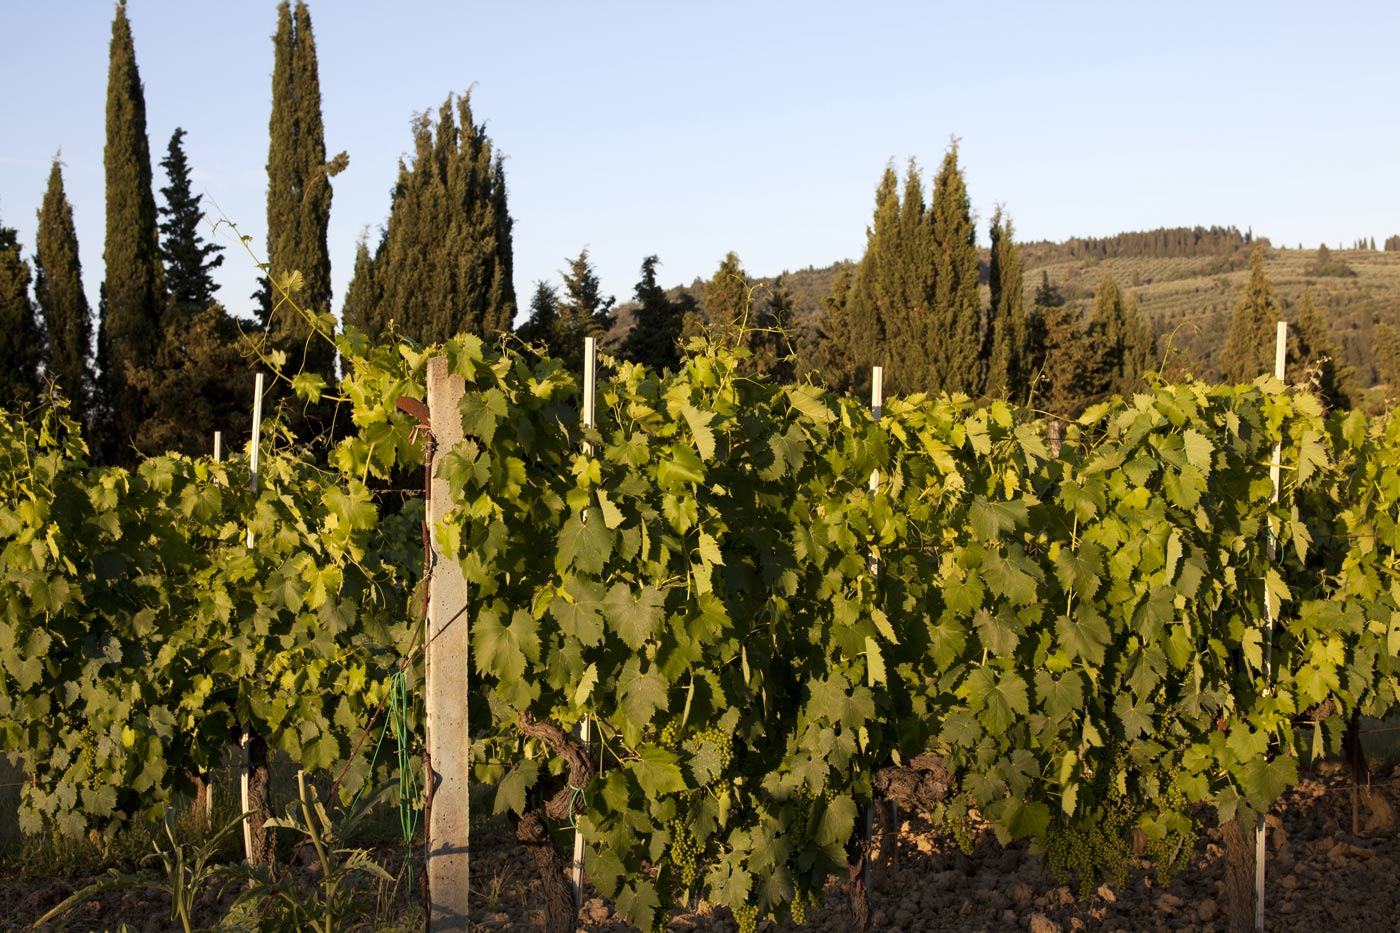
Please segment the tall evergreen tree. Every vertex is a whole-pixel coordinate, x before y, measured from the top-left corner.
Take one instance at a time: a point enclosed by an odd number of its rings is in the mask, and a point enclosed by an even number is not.
[[[54,159],[38,219],[35,264],[35,293],[46,333],[47,374],[69,401],[72,416],[84,425],[88,421],[93,392],[92,363],[92,324],[90,308],[83,289],[79,250],[71,207],[65,194],[60,161]]]
[[[933,391],[961,391],[977,395],[985,383],[983,315],[978,290],[980,271],[970,202],[957,157],[956,140],[949,148],[935,181],[931,212],[934,265],[934,293],[928,337],[931,364],[926,386]]]
[[[683,325],[683,337],[690,337],[706,332],[719,344],[732,348],[747,345],[755,322],[750,316],[750,281],[736,253],[730,251],[720,263],[714,275],[704,285],[699,310],[688,315]]]
[[[814,368],[828,387],[835,391],[852,392],[856,385],[856,360],[850,350],[853,340],[850,330],[849,299],[852,290],[854,274],[850,265],[841,268],[830,294],[822,297],[812,364]]]
[[[576,258],[568,261],[568,268],[562,272],[564,290],[558,305],[559,313],[558,328],[561,341],[566,350],[573,344],[580,344],[584,337],[601,335],[610,327],[615,299],[602,294],[600,282],[589,260],[588,250],[584,247]],[[566,359],[574,354],[566,352]]]
[[[791,382],[794,378],[796,353],[794,328],[795,300],[782,275],[778,275],[765,295],[755,318],[755,327],[750,344],[753,354],[753,366],[755,373],[773,382],[781,384]]]
[[[1032,397],[1038,407],[1056,416],[1072,418],[1081,412],[1096,389],[1094,375],[1095,361],[1092,345],[1085,332],[1084,321],[1078,309],[1065,303],[1042,307],[1044,327],[1044,361],[1041,378],[1036,382]]]
[[[159,247],[144,99],[125,2],[120,0],[113,22],[110,52],[104,159],[106,179],[106,234],[104,250],[105,275],[98,352],[102,391],[95,434],[98,446],[109,461],[127,460],[129,445],[148,414],[150,402],[131,386],[128,372],[152,359],[158,344],[165,293]]]
[[[159,226],[170,310],[175,314],[185,317],[208,308],[213,302],[217,287],[211,272],[223,263],[222,246],[205,241],[198,229],[203,213],[200,207],[201,196],[191,191],[189,166],[182,141],[186,131],[177,127],[171,136],[166,156],[160,163],[167,175],[170,184],[160,189],[165,204],[157,210],[163,219]]]
[[[621,350],[624,356],[658,371],[677,369],[680,361],[679,342],[683,320],[683,313],[680,305],[669,298],[665,290],[658,285],[656,270],[660,260],[653,254],[642,261],[641,276],[634,289],[634,296],[637,303],[634,325]]]
[[[39,395],[39,371],[43,342],[30,295],[31,271],[23,256],[16,229],[0,226],[0,408],[16,411],[35,405]]]
[[[355,328],[372,340],[378,340],[384,332],[387,322],[380,320],[378,315],[382,307],[377,291],[373,268],[373,261],[368,247],[367,232],[358,239],[352,278],[346,292],[341,317],[342,325],[346,328]]]
[[[524,341],[541,347],[547,356],[557,357],[561,348],[557,340],[559,320],[559,299],[558,290],[553,286],[543,281],[537,281],[531,302],[527,319],[517,331],[517,335]]]
[[[331,300],[331,267],[326,238],[333,191],[329,180],[349,164],[344,151],[327,161],[317,59],[309,10],[301,0],[291,9],[285,0],[278,6],[278,27],[274,39],[274,61],[268,162],[267,225],[267,273],[274,283],[286,282],[293,273],[300,273],[300,287],[290,298],[305,313],[329,316]],[[334,349],[328,340],[312,338],[312,324],[273,287],[266,290],[261,314],[274,348],[287,352],[289,370],[320,374],[329,381],[333,374]]]
[[[1296,384],[1306,384],[1329,409],[1344,409],[1351,406],[1353,370],[1340,360],[1325,319],[1317,309],[1310,291],[1304,294],[1297,320],[1291,329],[1290,366],[1289,379]]]
[[[399,333],[426,344],[445,340],[459,333],[496,334],[509,329],[516,313],[510,221],[504,168],[483,126],[473,120],[469,94],[448,97],[434,121],[425,113],[414,126],[415,155],[412,164],[400,163],[388,225],[371,264],[362,269],[358,263],[351,289],[367,296],[367,304],[355,306],[355,314],[378,324],[368,329],[376,330],[393,317]],[[373,287],[363,286],[364,275],[372,276]]]
[[[991,353],[988,366],[986,393],[991,396],[1024,400],[1029,384],[1026,372],[1028,337],[1024,300],[1022,265],[1019,247],[1014,243],[1014,228],[999,206],[993,217],[990,234],[991,242],[989,281],[991,296],[989,315]]]
[[[1139,388],[1151,355],[1151,337],[1139,319],[1134,298],[1123,293],[1112,276],[1106,273],[1097,290],[1089,319],[1088,338],[1093,360],[1088,396],[1090,402],[1104,400],[1113,395],[1129,396]]]
[[[1053,311],[1064,306],[1065,300],[1059,289],[1051,285],[1047,271],[1042,270],[1042,280],[1035,293],[1031,310],[1027,315],[1025,355],[1023,368],[1027,390],[1033,392],[1042,390],[1043,386],[1036,386],[1047,378],[1047,344],[1051,325],[1058,316]]]
[[[1272,286],[1265,271],[1263,248],[1257,245],[1250,255],[1250,274],[1243,291],[1235,306],[1229,333],[1220,360],[1221,373],[1226,382],[1243,383],[1251,382],[1260,375],[1273,372],[1276,322],[1279,318],[1279,309],[1273,295]]]

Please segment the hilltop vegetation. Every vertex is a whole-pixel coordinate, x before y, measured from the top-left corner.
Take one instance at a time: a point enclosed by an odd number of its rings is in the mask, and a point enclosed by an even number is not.
[[[1220,360],[1235,304],[1249,275],[1249,252],[1257,244],[1263,248],[1264,263],[1278,306],[1288,319],[1296,319],[1308,294],[1326,322],[1341,363],[1351,368],[1368,407],[1376,408],[1394,393],[1389,387],[1400,382],[1400,236],[1387,239],[1387,249],[1280,247],[1230,227],[1163,229],[1101,238],[1075,238],[1058,244],[1044,241],[1020,244],[1024,266],[1024,301],[1029,308],[1044,275],[1068,302],[1087,308],[1106,274],[1137,302],[1138,313],[1152,332],[1170,372],[1216,379],[1223,375]],[[793,327],[800,346],[813,348],[824,298],[853,263],[847,260],[781,273],[781,279],[793,302]],[[611,337],[617,338],[631,329],[634,303],[621,304]],[[702,281],[669,289],[673,299],[701,300]],[[755,302],[765,299],[777,276],[753,279]],[[989,250],[980,250],[984,304],[989,300],[987,284]],[[1189,236],[1195,239],[1195,248],[1179,245]]]

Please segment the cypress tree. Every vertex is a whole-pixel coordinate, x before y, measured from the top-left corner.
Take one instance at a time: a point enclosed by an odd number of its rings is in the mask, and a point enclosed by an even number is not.
[[[671,300],[657,282],[656,268],[659,264],[658,256],[652,255],[642,260],[641,277],[634,289],[634,296],[638,306],[634,314],[635,323],[622,348],[624,357],[658,371],[677,370],[680,360],[679,344],[683,317],[679,304]]]
[[[0,408],[16,411],[33,406],[39,397],[39,371],[43,341],[30,295],[31,271],[23,256],[16,229],[0,226]]]
[[[879,298],[878,305],[883,324],[879,332],[884,341],[885,387],[892,393],[905,393],[925,390],[931,363],[927,334],[933,312],[934,276],[932,233],[917,164],[911,158],[905,176],[903,196],[898,205],[898,218],[893,238],[881,242]]]
[[[1042,308],[1044,327],[1044,365],[1033,396],[1044,410],[1056,416],[1073,418],[1082,411],[1094,389],[1094,358],[1091,344],[1086,335],[1082,316],[1076,308],[1063,303]]]
[[[1028,388],[1027,363],[1028,332],[1023,300],[1023,274],[1019,248],[1014,242],[1014,228],[999,206],[994,215],[990,231],[991,247],[989,278],[991,297],[989,315],[991,353],[988,366],[986,393],[994,397],[1023,399]]]
[[[110,52],[104,159],[106,182],[106,235],[104,249],[105,268],[97,358],[101,373],[101,404],[97,413],[96,442],[109,461],[127,460],[127,449],[149,412],[149,403],[130,382],[129,371],[152,360],[159,341],[162,309],[165,301],[143,91],[135,56],[124,0],[120,1],[113,21]]]
[[[78,245],[71,207],[65,193],[60,162],[55,158],[38,218],[35,264],[36,270],[35,292],[47,338],[47,374],[68,399],[72,416],[81,423],[87,424],[91,408],[93,385],[91,366],[92,323],[89,305],[83,290]]]
[[[1351,406],[1353,370],[1339,359],[1327,323],[1316,307],[1310,291],[1304,293],[1297,321],[1292,327],[1290,380],[1296,384],[1304,384],[1319,397],[1328,408],[1343,409]]]
[[[177,127],[171,136],[166,156],[160,163],[170,183],[160,190],[166,204],[157,210],[163,219],[159,226],[161,237],[161,254],[165,264],[166,283],[169,291],[169,307],[174,314],[185,317],[208,308],[213,302],[217,288],[211,272],[223,263],[222,246],[206,242],[200,233],[198,225],[203,216],[200,206],[201,196],[191,193],[189,164],[182,143],[186,131]]]
[[[309,12],[304,2],[297,1],[294,12],[285,0],[278,6],[278,27],[274,39],[274,62],[269,136],[267,214],[267,273],[274,283],[288,282],[293,273],[300,273],[300,285],[290,297],[302,311],[319,317],[318,328],[330,328],[330,262],[327,244],[327,229],[333,194],[330,179],[349,164],[344,151],[327,162],[316,51]],[[261,316],[274,348],[286,352],[290,371],[320,374],[329,381],[333,376],[334,349],[328,340],[311,339],[313,324],[284,300],[276,286],[266,290]]]
[[[346,293],[342,310],[341,320],[344,328],[355,328],[371,340],[378,340],[384,332],[387,322],[379,319],[380,302],[377,291],[371,255],[367,246],[367,232],[358,239],[355,261],[351,281]]]
[[[877,187],[874,213],[867,234],[866,249],[850,280],[849,289],[842,302],[846,319],[842,332],[847,345],[837,351],[848,360],[858,383],[866,380],[872,366],[885,366],[890,393],[912,390],[908,365],[891,366],[886,358],[889,345],[884,329],[907,324],[910,316],[891,308],[893,269],[897,261],[897,241],[900,231],[900,206],[898,178],[892,166],[887,166]]]
[[[1093,361],[1087,394],[1090,402],[1103,400],[1112,395],[1130,395],[1139,388],[1151,354],[1151,337],[1139,319],[1134,300],[1123,293],[1111,275],[1105,274],[1096,293],[1089,321],[1088,335]]]
[[[784,280],[784,275],[778,275],[767,290],[757,310],[749,343],[753,354],[752,365],[754,373],[776,383],[789,383],[794,378],[796,353],[793,334],[795,303],[792,293]]]
[[[956,140],[949,148],[935,181],[931,212],[934,265],[934,296],[927,339],[931,364],[925,383],[930,390],[978,394],[984,385],[983,318],[978,288],[980,271],[969,197],[957,159]]]
[[[853,288],[854,277],[851,265],[844,265],[839,273],[830,294],[822,297],[820,315],[817,327],[816,343],[812,364],[824,383],[834,391],[851,392],[855,387],[856,360],[850,350],[852,343],[848,302]]]
[[[1250,274],[1243,291],[1235,306],[1231,324],[1221,358],[1219,367],[1226,382],[1243,383],[1251,382],[1260,375],[1273,372],[1276,323],[1279,317],[1279,309],[1273,296],[1272,287],[1265,271],[1263,248],[1257,245],[1250,255]]]
[[[469,94],[450,96],[439,110],[436,123],[424,113],[414,125],[415,155],[411,166],[401,161],[386,230],[369,267],[358,269],[350,287],[367,295],[363,305],[358,297],[354,314],[381,327],[392,316],[400,333],[425,344],[443,341],[461,332],[489,336],[509,329],[516,312],[511,235],[504,170],[483,127],[473,120]],[[362,288],[359,279],[366,274],[373,276],[373,288]]]
[[[1026,318],[1026,341],[1023,368],[1027,390],[1033,393],[1038,391],[1037,385],[1047,377],[1047,341],[1054,310],[1063,306],[1066,302],[1059,290],[1050,284],[1047,271],[1042,270],[1042,280],[1036,291],[1031,309]]]

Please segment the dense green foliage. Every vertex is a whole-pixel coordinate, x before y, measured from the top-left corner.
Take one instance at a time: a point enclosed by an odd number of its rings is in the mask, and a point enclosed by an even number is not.
[[[35,295],[46,334],[46,373],[58,392],[68,400],[71,414],[79,423],[86,424],[93,391],[91,338],[93,330],[89,305],[83,289],[81,266],[72,210],[65,194],[60,161],[54,160],[38,219],[35,265]]]
[[[34,781],[24,787],[21,820],[30,832],[46,823],[64,832],[113,831],[133,815],[155,811],[176,792],[189,790],[194,775],[220,765],[236,728],[253,728],[305,767],[325,769],[351,762],[345,791],[357,789],[367,776],[367,761],[349,755],[367,714],[378,704],[414,630],[406,596],[420,567],[413,507],[400,516],[382,516],[359,479],[329,475],[301,455],[275,447],[263,452],[258,493],[251,494],[246,458],[221,464],[172,454],[146,460],[136,469],[90,467],[77,425],[50,408],[37,426],[0,413],[0,546],[5,558],[0,590],[0,734]]]
[[[475,728],[494,737],[482,746],[479,777],[498,783],[497,808],[523,810],[559,786],[539,747],[521,748],[520,713],[566,725],[592,715],[605,751],[580,824],[590,847],[589,876],[635,924],[650,928],[686,890],[718,903],[776,914],[841,871],[877,770],[932,748],[956,774],[958,789],[937,815],[955,822],[976,807],[1006,840],[1028,836],[1053,844],[1094,827],[1140,828],[1164,856],[1194,831],[1187,807],[1208,802],[1225,818],[1265,809],[1296,776],[1294,718],[1331,696],[1341,709],[1381,713],[1396,700],[1390,596],[1348,569],[1356,560],[1389,562],[1356,527],[1385,519],[1351,512],[1358,470],[1395,470],[1388,421],[1369,428],[1358,414],[1324,421],[1319,403],[1272,380],[1235,388],[1156,384],[1130,401],[1097,406],[1070,427],[1059,458],[1004,402],[979,410],[960,397],[890,399],[878,423],[858,403],[802,386],[774,386],[743,377],[744,356],[701,345],[669,379],[624,363],[600,387],[599,429],[579,430],[573,376],[462,340],[445,348],[453,369],[467,380],[463,443],[442,461],[459,505],[443,526],[473,590],[475,669],[483,678]],[[1285,484],[1280,505],[1271,504],[1268,451],[1282,437]],[[1281,620],[1265,675],[1266,597]],[[361,453],[405,446],[365,438],[344,449]],[[1277,565],[1268,560],[1269,525],[1283,549]]]
[[[640,272],[641,276],[634,289],[635,308],[633,312],[634,324],[620,350],[622,356],[656,371],[673,370],[678,367],[680,359],[680,336],[687,307],[684,302],[672,298],[658,284],[656,270],[660,263],[657,256],[651,255],[643,260]]]
[[[1024,288],[1020,248],[1014,243],[1014,229],[1010,218],[998,207],[992,219],[989,273],[990,306],[988,311],[990,354],[988,365],[986,391],[989,396],[1020,401],[1025,398],[1029,387],[1028,364],[1030,338],[1024,307]]]
[[[169,312],[178,317],[185,317],[208,309],[213,303],[217,287],[211,271],[223,264],[222,246],[205,241],[198,227],[205,216],[200,206],[201,196],[191,191],[190,169],[183,145],[184,130],[177,127],[170,138],[166,156],[160,163],[170,183],[160,189],[165,204],[157,209],[160,216],[161,252],[169,298]]]
[[[1027,243],[1026,248],[1034,254],[1037,261],[1052,261],[1056,259],[1099,259],[1141,257],[1173,257],[1228,256],[1251,245],[1255,241],[1252,232],[1241,233],[1236,227],[1198,227],[1162,228],[1140,232],[1127,232],[1105,237],[1075,237],[1061,243]]]
[[[33,404],[39,392],[39,369],[43,344],[41,332],[30,295],[31,271],[24,259],[16,230],[0,224],[0,407],[16,408]]]
[[[303,0],[297,0],[294,11],[285,0],[278,6],[278,27],[273,39],[272,109],[269,125],[266,274],[277,283],[295,283],[295,289],[264,288],[260,313],[273,349],[286,353],[294,371],[312,372],[329,380],[334,370],[334,350],[329,344],[312,336],[315,329],[301,309],[317,315],[330,315],[331,295],[327,232],[333,192],[330,180],[349,164],[344,152],[327,161],[316,50],[309,12]],[[295,308],[284,300],[284,291],[292,291],[297,299]]]
[[[468,388],[460,409],[465,440],[439,457],[455,506],[437,531],[470,582],[477,778],[496,784],[498,809],[526,810],[561,786],[557,763],[519,731],[523,712],[566,728],[591,715],[603,764],[577,821],[589,846],[589,876],[632,922],[651,929],[687,891],[746,915],[782,915],[845,867],[878,772],[932,750],[951,772],[954,792],[932,814],[955,825],[976,808],[1005,840],[1032,837],[1057,853],[1057,865],[1090,874],[1112,867],[1073,841],[1140,830],[1165,858],[1195,830],[1189,807],[1209,803],[1223,820],[1265,809],[1296,777],[1297,719],[1330,697],[1329,732],[1354,709],[1382,716],[1397,700],[1393,512],[1400,483],[1400,428],[1337,413],[1269,378],[1234,388],[1152,381],[1131,400],[1097,405],[1068,427],[1058,457],[1047,451],[1040,425],[1002,401],[978,409],[964,396],[889,398],[879,420],[855,399],[748,378],[749,351],[696,342],[671,376],[628,363],[604,365],[596,430],[580,428],[577,379],[555,361],[490,348],[468,335],[438,348]],[[422,396],[426,351],[370,345],[354,332],[340,342],[355,431],[333,448],[330,473],[287,451],[267,458],[258,496],[247,494],[246,463],[154,457],[135,471],[89,469],[78,437],[53,412],[39,429],[1,420],[4,574],[0,579],[0,729],[37,777],[26,793],[26,821],[47,818],[68,829],[108,826],[167,797],[220,751],[231,727],[251,725],[308,768],[340,767],[350,760],[349,739],[414,641],[406,603],[417,559],[410,517],[380,516],[361,480],[421,464],[422,449],[394,398]],[[1273,503],[1268,458],[1282,441],[1283,495]]]
[[[152,360],[158,345],[165,298],[143,90],[137,65],[130,26],[122,0],[113,19],[109,66],[104,159],[106,179],[106,230],[104,246],[105,277],[103,281],[97,359],[101,379],[100,403],[96,414],[94,436],[102,456],[111,462],[130,462],[132,441],[150,412],[150,401],[131,381],[132,370]]]
[[[387,226],[371,260],[367,248],[358,258],[343,314],[344,322],[374,337],[392,330],[424,344],[443,341],[463,332],[490,336],[509,329],[516,312],[510,220],[503,163],[483,125],[475,122],[468,93],[445,100],[435,120],[426,112],[415,121],[413,164],[400,163]]]

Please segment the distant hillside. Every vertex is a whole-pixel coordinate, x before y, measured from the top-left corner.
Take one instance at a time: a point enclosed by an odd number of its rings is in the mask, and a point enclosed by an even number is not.
[[[1343,361],[1355,369],[1358,383],[1364,388],[1376,383],[1376,327],[1384,323],[1400,331],[1400,239],[1392,250],[1332,249],[1330,274],[1318,274],[1318,250],[1275,248],[1270,241],[1232,227],[1195,227],[1157,230],[1098,238],[1074,238],[1062,243],[1032,242],[1021,244],[1027,307],[1044,272],[1071,302],[1088,303],[1106,272],[1138,300],[1139,310],[1182,369],[1210,378],[1215,375],[1215,360],[1228,331],[1233,307],[1247,275],[1249,253],[1256,244],[1266,248],[1266,269],[1282,309],[1291,315],[1307,291],[1327,320]],[[795,297],[797,326],[804,343],[811,340],[820,317],[822,297],[829,294],[836,278],[849,261],[783,273],[784,281]],[[624,334],[631,326],[630,306],[623,304],[613,336]],[[688,291],[698,300],[702,289],[700,280],[671,292]],[[758,300],[774,278],[770,276],[756,280]],[[984,281],[987,257],[983,253]]]

